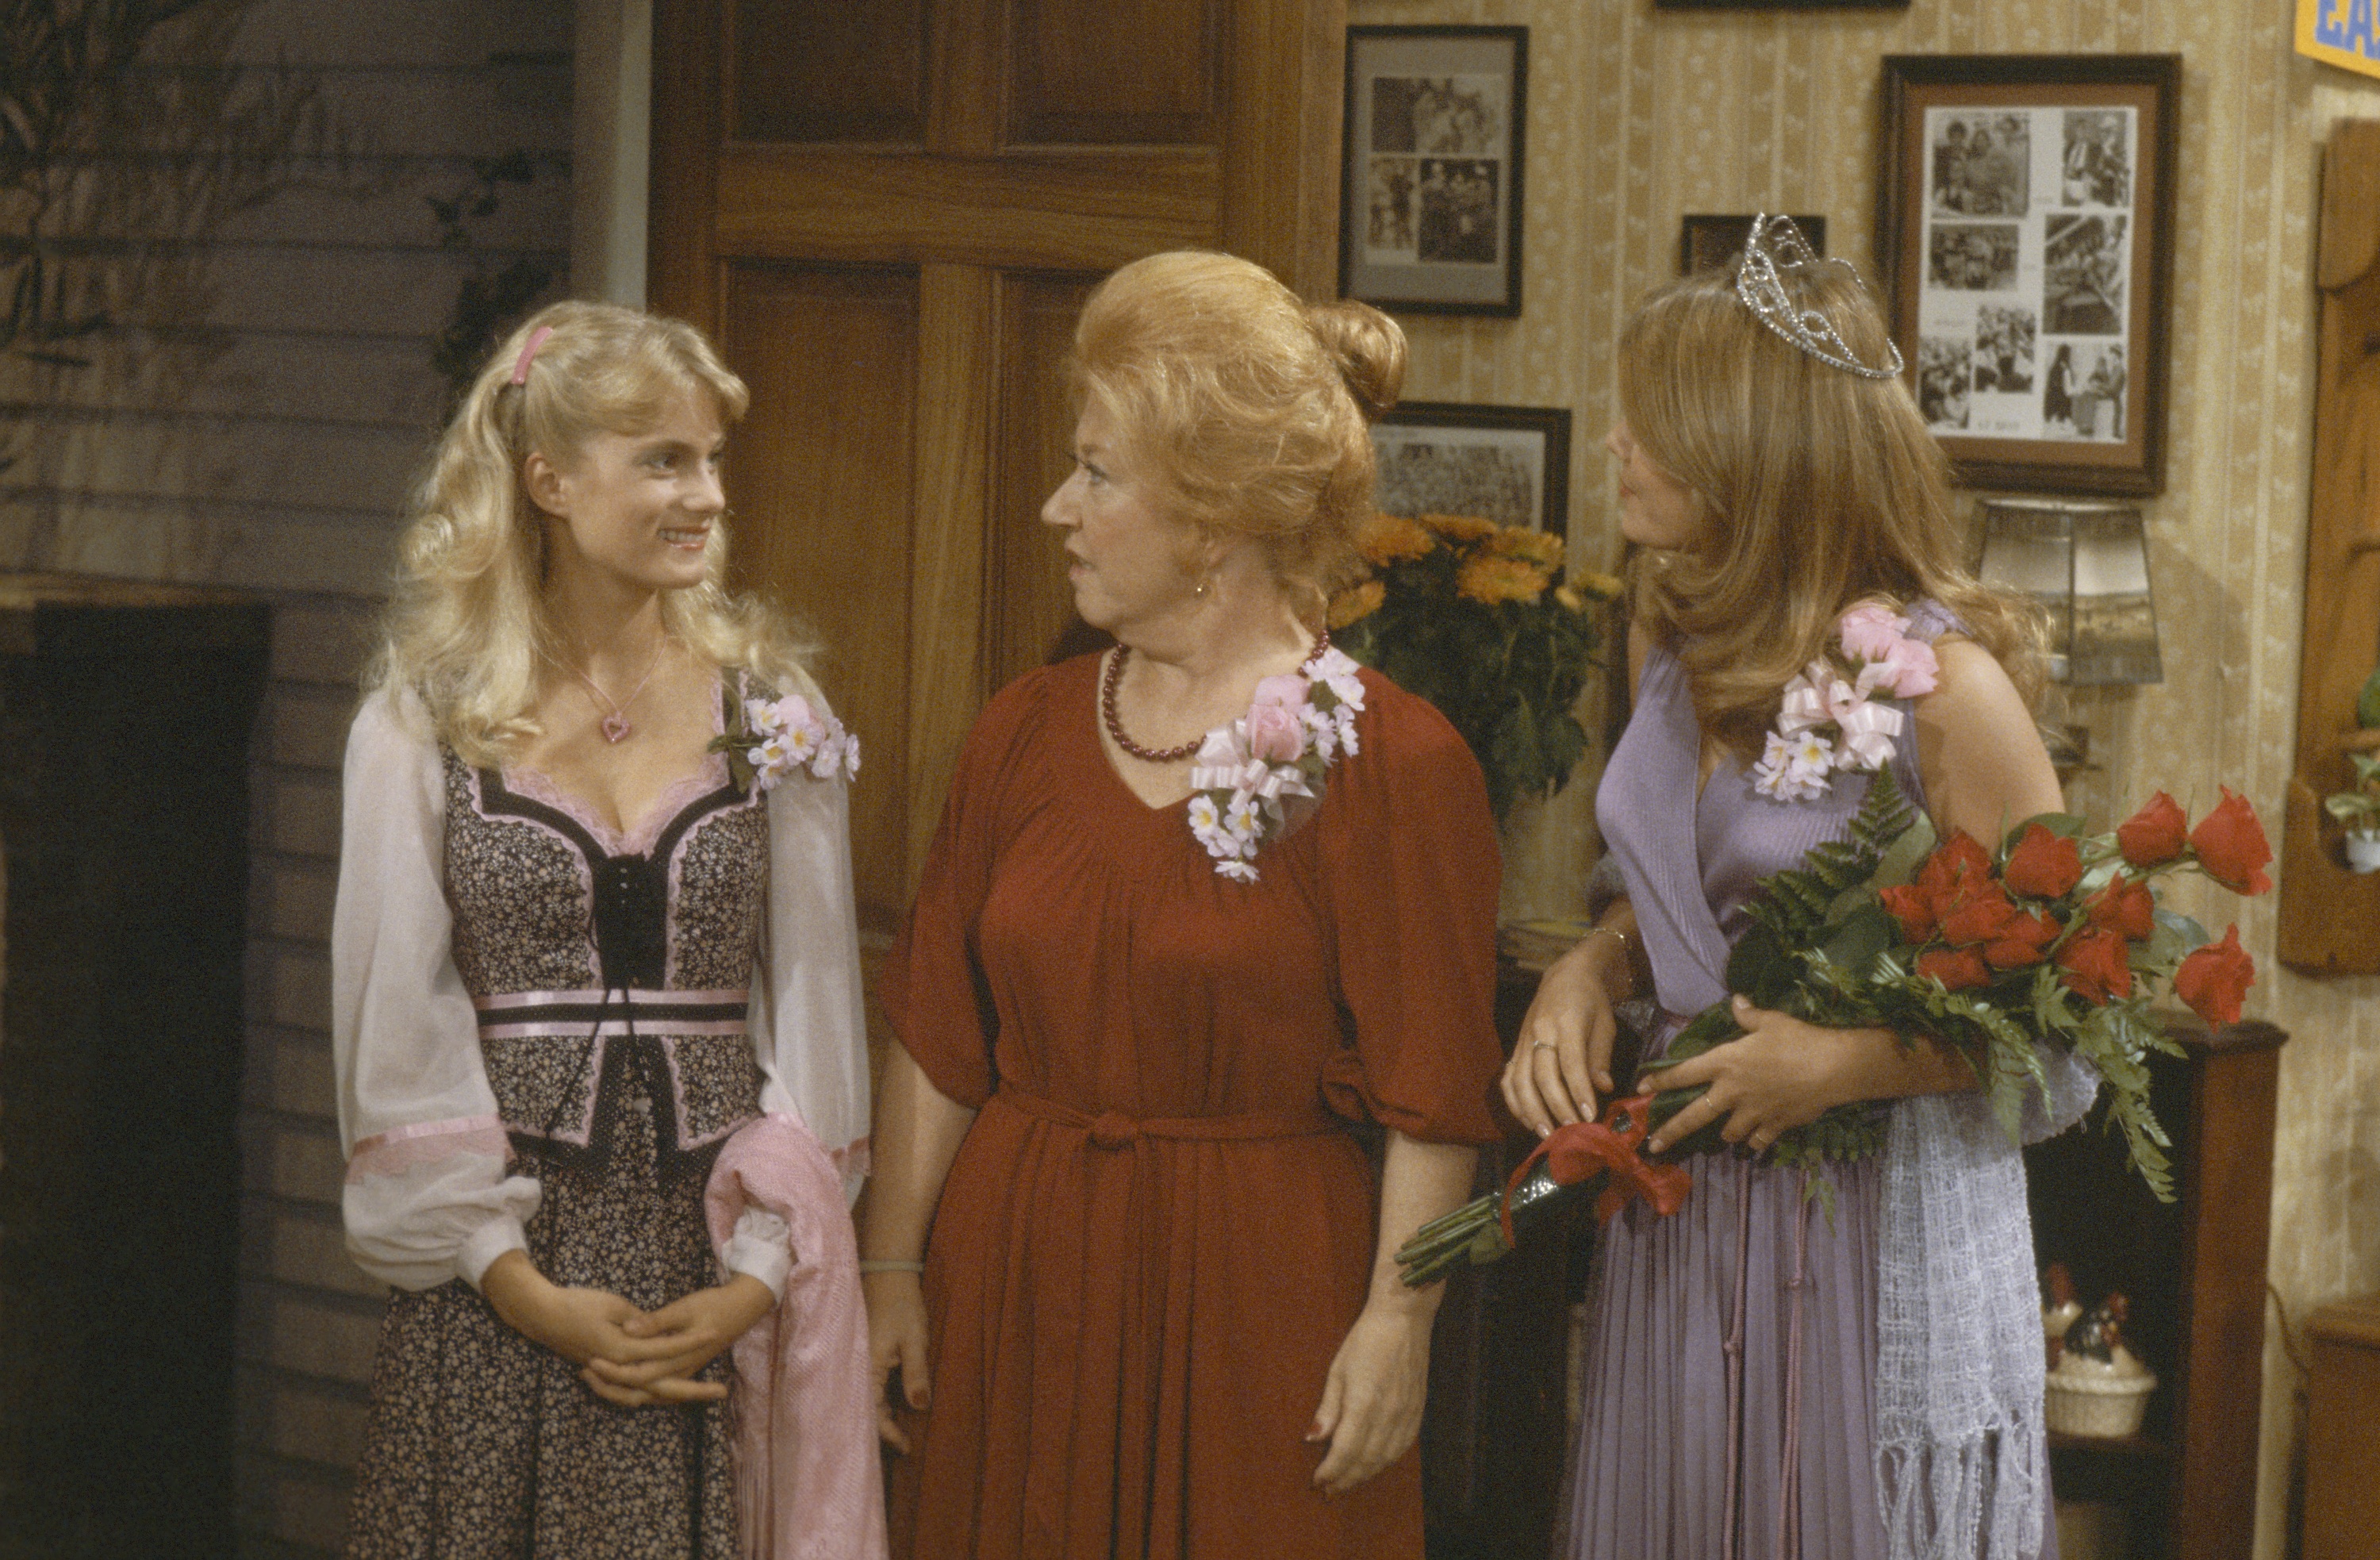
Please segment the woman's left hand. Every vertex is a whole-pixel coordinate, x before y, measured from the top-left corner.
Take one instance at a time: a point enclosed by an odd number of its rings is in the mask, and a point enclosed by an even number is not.
[[[1645,1073],[1638,1087],[1658,1092],[1708,1083],[1708,1091],[1679,1112],[1646,1140],[1645,1152],[1658,1152],[1718,1121],[1723,1140],[1763,1152],[1785,1131],[1809,1123],[1831,1106],[1866,1097],[1854,1083],[1879,1045],[1899,1049],[1890,1030],[1823,1028],[1776,1011],[1758,1009],[1740,995],[1733,999],[1733,1018],[1746,1033],[1671,1067]]]
[[[1312,1482],[1330,1495],[1346,1493],[1370,1480],[1403,1455],[1417,1438],[1424,1409],[1433,1310],[1400,1298],[1368,1303],[1345,1336],[1330,1369],[1308,1443],[1327,1443],[1327,1451]]]
[[[670,1342],[679,1347],[664,1357],[633,1366],[619,1366],[598,1358],[582,1370],[582,1379],[599,1396],[623,1407],[714,1399],[722,1395],[718,1383],[694,1381],[695,1374],[773,1309],[777,1300],[768,1286],[753,1276],[738,1274],[723,1285],[697,1290],[671,1304],[628,1321],[622,1329],[631,1335]]]

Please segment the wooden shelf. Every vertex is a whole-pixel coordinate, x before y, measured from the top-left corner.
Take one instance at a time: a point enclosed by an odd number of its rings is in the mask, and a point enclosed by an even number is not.
[[[2091,1124],[2025,1151],[2037,1260],[2065,1261],[2086,1305],[2117,1289],[2130,1298],[2129,1344],[2159,1377],[2141,1433],[2125,1439],[2051,1435],[2052,1485],[2058,1497],[2122,1506],[2130,1528],[2128,1554],[2173,1560],[2233,1560],[2252,1548],[2277,1054],[2287,1036],[2270,1025],[2249,1021],[2212,1031],[2187,1014],[2158,1016],[2187,1054],[2151,1057],[2152,1104],[2171,1137],[2177,1201],[2158,1203],[2129,1165],[2122,1138]]]
[[[2325,152],[2316,276],[2321,290],[2314,450],[2306,562],[2306,605],[2296,756],[2280,845],[2278,955],[2286,965],[2310,974],[2380,973],[2380,875],[2350,872],[2339,853],[2338,825],[2322,810],[2322,798],[2352,783],[2349,753],[2380,749],[2380,733],[2359,730],[2354,705],[2380,645],[2380,471],[2373,452],[2380,438],[2380,120],[2338,123]]]

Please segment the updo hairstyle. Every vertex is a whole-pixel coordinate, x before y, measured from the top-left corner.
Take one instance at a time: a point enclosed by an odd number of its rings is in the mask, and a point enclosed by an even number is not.
[[[1317,624],[1330,593],[1363,573],[1356,539],[1371,510],[1375,467],[1367,423],[1394,403],[1405,372],[1406,347],[1401,327],[1376,309],[1350,300],[1307,306],[1264,268],[1227,254],[1180,250],[1148,257],[1115,271],[1088,298],[1076,327],[1072,371],[1077,394],[1107,413],[1123,445],[1152,477],[1172,512],[1200,542],[1247,539],[1259,545],[1273,576]]]

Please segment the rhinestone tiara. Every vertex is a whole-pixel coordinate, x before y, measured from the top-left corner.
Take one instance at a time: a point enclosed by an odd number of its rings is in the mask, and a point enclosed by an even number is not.
[[[1737,274],[1734,289],[1744,305],[1766,327],[1804,353],[1830,366],[1866,378],[1882,380],[1899,376],[1905,367],[1901,354],[1888,335],[1888,367],[1871,367],[1860,361],[1822,311],[1796,309],[1783,286],[1780,271],[1833,263],[1842,265],[1859,282],[1857,271],[1847,261],[1828,261],[1816,255],[1789,216],[1762,213],[1754,219]]]

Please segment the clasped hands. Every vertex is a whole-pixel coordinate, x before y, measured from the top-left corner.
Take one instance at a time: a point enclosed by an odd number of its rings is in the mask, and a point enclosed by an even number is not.
[[[597,1395],[620,1407],[722,1400],[728,1393],[726,1383],[696,1380],[695,1375],[774,1307],[775,1298],[766,1284],[747,1274],[737,1274],[722,1285],[697,1290],[668,1305],[648,1312],[619,1295],[600,1288],[558,1286],[543,1276],[523,1251],[516,1249],[500,1256],[482,1275],[481,1291],[502,1320],[519,1333],[579,1365],[581,1379]]]

